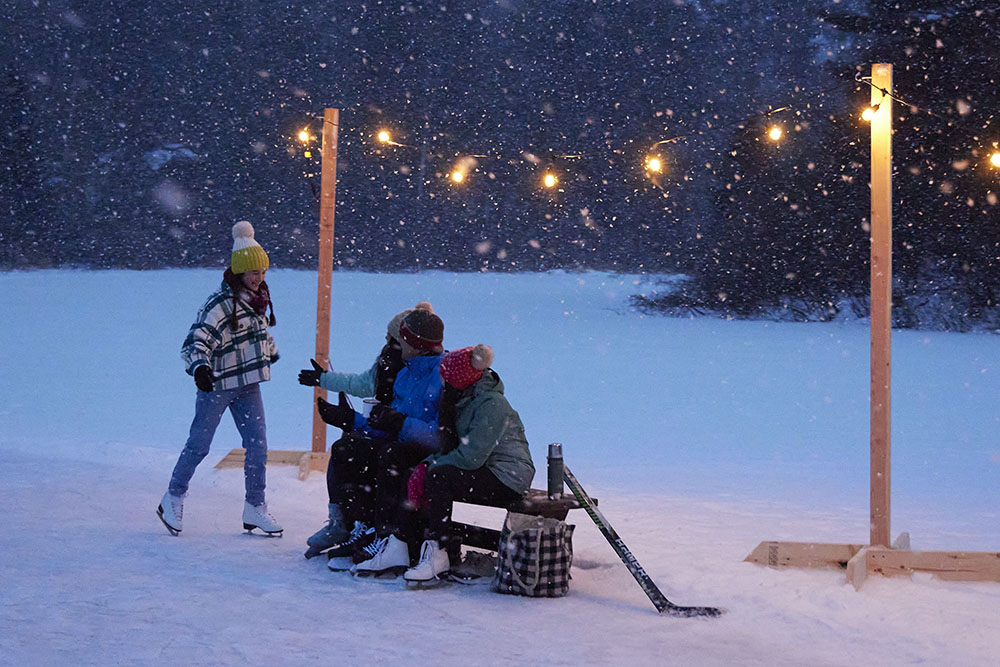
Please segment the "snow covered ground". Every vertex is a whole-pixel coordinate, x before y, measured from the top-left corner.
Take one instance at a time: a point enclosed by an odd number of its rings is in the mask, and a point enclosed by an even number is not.
[[[222,271],[173,270],[144,272],[39,271],[1,274],[3,374],[0,389],[0,664],[314,664],[318,661],[385,664],[994,665],[1000,652],[1000,584],[874,578],[856,592],[837,570],[770,570],[741,561],[763,539],[865,543],[868,539],[868,331],[865,323],[798,324],[648,317],[628,308],[627,296],[642,291],[646,278],[595,273],[334,275],[331,356],[336,369],[363,370],[376,356],[389,317],[428,298],[445,321],[447,347],[491,343],[511,402],[526,424],[542,487],[546,443],[561,441],[569,464],[664,593],[676,603],[723,605],[729,612],[720,619],[676,619],[659,616],[586,515],[574,512],[576,560],[569,597],[537,600],[498,595],[481,586],[407,592],[401,583],[374,583],[328,572],[322,559],[303,560],[304,540],[324,519],[326,497],[321,474],[298,482],[295,467],[268,470],[270,508],[286,529],[282,540],[247,536],[241,531],[242,471],[211,467],[239,442],[233,423],[223,420],[210,456],[193,479],[182,537],[169,537],[154,512],[193,415],[194,386],[179,360],[178,348],[197,307],[217,284]],[[893,534],[909,531],[914,549],[1000,551],[1000,336],[902,331],[894,333]],[[279,325],[272,330],[283,355],[264,391],[271,449],[310,448],[311,391],[296,384],[297,371],[309,362],[315,334],[315,273],[275,270],[268,273]]]

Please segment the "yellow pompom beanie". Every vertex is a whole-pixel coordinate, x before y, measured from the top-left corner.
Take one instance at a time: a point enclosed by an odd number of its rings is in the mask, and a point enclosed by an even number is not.
[[[254,230],[250,222],[243,220],[234,225],[232,231],[234,242],[231,258],[231,269],[233,273],[238,275],[253,270],[267,270],[269,266],[269,259],[265,251],[254,238]]]

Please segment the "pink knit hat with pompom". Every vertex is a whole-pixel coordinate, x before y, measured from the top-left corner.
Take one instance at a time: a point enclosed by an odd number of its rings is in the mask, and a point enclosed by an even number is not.
[[[467,347],[446,353],[443,357],[439,369],[440,375],[450,385],[458,389],[465,389],[477,382],[482,377],[484,370],[490,367],[494,356],[492,348],[486,345],[480,344],[473,347]]]

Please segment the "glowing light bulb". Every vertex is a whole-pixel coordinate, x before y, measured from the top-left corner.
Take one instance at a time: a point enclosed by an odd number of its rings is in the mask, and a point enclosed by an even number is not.
[[[391,143],[391,136],[387,131],[383,130],[378,132],[377,137],[378,141],[385,143]]]
[[[663,167],[662,163],[659,157],[655,156],[651,156],[647,158],[646,165],[647,170],[651,172],[658,173],[662,171]]]
[[[870,106],[863,111],[862,115],[862,119],[866,121],[871,122],[874,118],[876,110],[877,112],[877,107],[872,107]]]
[[[298,134],[298,140],[303,143],[308,143],[311,138],[309,134],[307,129],[301,129]]]
[[[465,178],[464,172],[458,170],[454,170],[450,175],[451,180],[456,184],[459,184],[463,182]]]
[[[992,166],[996,167],[1000,167],[1000,152],[994,152],[990,157],[990,162]]]
[[[767,132],[767,136],[773,141],[777,141],[781,139],[783,135],[783,129],[779,126],[775,125],[770,127]]]
[[[551,172],[546,172],[543,177],[543,183],[545,187],[550,188],[554,187],[558,181],[555,175]]]

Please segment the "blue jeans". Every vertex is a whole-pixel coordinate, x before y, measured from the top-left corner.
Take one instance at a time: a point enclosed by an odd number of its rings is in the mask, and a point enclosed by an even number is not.
[[[224,412],[230,410],[246,451],[244,470],[245,475],[246,501],[252,505],[258,506],[265,502],[265,474],[267,451],[265,418],[259,383],[253,383],[237,389],[207,392],[197,391],[194,420],[191,425],[189,437],[173,471],[169,486],[169,492],[176,497],[185,495],[196,468],[207,455],[215,432]]]

